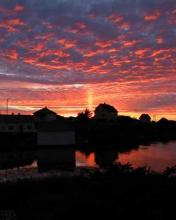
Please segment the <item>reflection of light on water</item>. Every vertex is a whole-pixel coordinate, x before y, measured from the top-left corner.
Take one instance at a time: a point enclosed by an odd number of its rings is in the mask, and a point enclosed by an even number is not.
[[[33,161],[30,165],[28,165],[21,167],[16,167],[9,169],[0,170],[0,176],[4,177],[4,176],[8,177],[7,176],[9,177],[12,176],[16,176],[16,177],[26,174],[38,172],[38,170],[37,161]]]
[[[147,146],[141,146],[137,149],[127,152],[121,153],[120,152],[115,162],[119,162],[123,164],[129,163],[133,165],[134,168],[139,167],[146,166],[151,168],[151,170],[159,172],[163,172],[166,168],[167,167],[171,167],[176,165],[176,142],[170,142],[166,144],[161,143],[157,143],[151,144]],[[95,160],[95,154],[93,153],[86,157],[84,153],[78,152],[76,154],[76,163],[77,167],[85,166],[92,167],[97,167]],[[108,158],[108,153],[107,156]]]
[[[37,161],[33,161],[32,164],[22,167],[23,168],[38,168]]]
[[[117,161],[123,163],[128,163],[128,162],[134,166],[134,167],[145,166],[150,167],[152,171],[163,172],[166,168],[167,167],[171,167],[176,165],[176,142],[170,142],[166,144],[160,143],[154,143],[147,147],[145,146],[140,146],[138,150],[133,150],[128,153],[123,153],[119,154],[119,157]]]
[[[85,166],[90,167],[97,167],[95,160],[95,155],[96,154],[92,153],[88,156],[85,155],[85,154],[78,151],[76,153],[76,167],[87,167]]]
[[[87,155],[79,151],[75,151],[76,157],[76,166],[78,170],[81,167],[88,167],[92,168],[92,167],[96,168],[107,162],[113,163],[114,161],[119,162],[123,164],[129,163],[133,165],[134,167],[145,166],[151,167],[151,170],[160,172],[164,171],[167,167],[171,167],[176,165],[176,142],[170,142],[166,144],[158,143],[152,144],[148,146],[141,146],[137,149],[130,151],[127,153],[119,153],[117,156],[117,152],[113,150],[112,153],[110,150],[103,152],[101,150],[100,154],[91,153]],[[33,161],[30,165],[27,165],[22,167],[18,167],[11,169],[4,170],[0,170],[0,181],[6,178],[11,179],[16,179],[24,177],[26,178],[34,176],[38,177],[41,174],[38,170],[37,161]],[[62,170],[57,173],[61,173],[58,175],[62,175],[63,171]],[[95,163],[97,162],[99,166]],[[101,165],[99,162],[102,162]]]

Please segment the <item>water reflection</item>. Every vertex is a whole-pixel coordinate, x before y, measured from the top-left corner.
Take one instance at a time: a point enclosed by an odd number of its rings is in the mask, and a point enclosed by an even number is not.
[[[31,166],[35,160],[36,155],[35,154],[33,151],[30,151],[26,152],[0,152],[0,168],[1,170],[6,169],[11,169],[15,168]]]
[[[112,149],[110,150],[99,150],[89,154],[78,151],[76,151],[76,167],[108,167],[112,165],[116,160],[118,158],[118,154],[117,150],[112,150]]]
[[[100,151],[96,151],[95,154],[95,161],[98,166],[99,164],[99,167],[106,168],[110,167],[117,159],[118,157],[118,152],[115,150],[98,150]]]
[[[108,146],[106,149],[97,150],[93,152],[85,152],[76,151],[70,148],[48,149],[42,149],[37,151],[23,152],[0,152],[0,173],[2,173],[2,169],[7,170],[11,169],[16,168],[20,171],[21,168],[23,172],[27,170],[34,170],[39,172],[41,171],[60,170],[73,170],[77,167],[100,167],[107,168],[116,162],[120,162],[123,164],[130,162],[134,167],[143,166],[149,166],[152,170],[161,172],[165,170],[166,167],[170,167],[176,165],[176,142],[170,142],[168,143],[157,143],[145,146],[143,145],[136,147],[136,146],[131,150],[120,147],[113,148]]]
[[[132,150],[129,154],[128,152],[126,153],[120,154],[118,159],[117,161],[124,163],[129,162],[135,166],[133,167],[143,166],[147,166],[151,167],[152,170],[160,172],[164,171],[166,167],[176,166],[176,142],[170,142],[168,143],[156,143],[152,144],[149,146],[140,146],[138,150]]]
[[[95,161],[95,155],[94,153],[86,154],[79,151],[76,151],[76,167],[97,167],[97,165]]]
[[[91,156],[95,160],[90,162],[89,164],[89,160],[85,159],[85,157],[84,153],[77,152],[77,163],[80,164],[79,161],[81,161],[81,165],[84,166],[93,166],[93,163],[102,167],[109,166],[115,162],[119,162],[123,164],[128,163],[128,162],[134,166],[132,167],[146,166],[150,167],[153,171],[161,172],[165,170],[166,167],[170,167],[176,165],[176,142],[170,142],[168,143],[155,143],[148,145],[141,145],[136,149],[131,150],[126,152],[121,152],[109,150],[96,152],[92,153]]]
[[[58,149],[42,149],[37,151],[37,159],[38,167],[39,171],[56,170],[67,170],[74,169],[76,165],[75,152],[75,150],[71,148],[60,148]]]

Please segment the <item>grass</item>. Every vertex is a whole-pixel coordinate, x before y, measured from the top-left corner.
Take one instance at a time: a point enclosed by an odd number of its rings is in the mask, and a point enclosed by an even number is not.
[[[72,218],[80,219],[95,218],[100,219],[104,217],[117,219],[158,219],[175,219],[176,215],[176,206],[174,201],[176,196],[176,185],[175,168],[169,168],[162,174],[151,172],[148,168],[144,167],[134,169],[128,164],[125,165],[117,164],[103,171],[84,169],[81,175],[60,178],[55,176],[39,180],[22,180],[15,183],[1,184],[0,189],[1,195],[0,199],[1,209],[14,209],[18,220],[19,219],[63,219],[68,218],[71,213]]]

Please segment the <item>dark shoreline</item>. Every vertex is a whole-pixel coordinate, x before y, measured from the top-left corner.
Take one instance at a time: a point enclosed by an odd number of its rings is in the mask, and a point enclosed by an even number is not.
[[[44,219],[51,219],[68,217],[71,212],[73,217],[81,218],[89,209],[88,218],[92,215],[97,218],[101,218],[107,216],[115,218],[119,218],[120,217],[124,219],[128,218],[137,217],[134,219],[148,219],[150,218],[163,219],[163,216],[170,220],[172,217],[176,217],[175,203],[172,202],[176,195],[176,177],[170,176],[168,171],[164,174],[150,173],[147,169],[143,168],[132,169],[127,165],[119,165],[110,168],[105,172],[101,172],[97,170],[94,172],[89,172],[85,168],[84,172],[88,174],[75,177],[65,177],[61,178],[53,177],[41,180],[19,181],[14,184],[0,184],[0,190],[1,194],[0,201],[0,210],[6,210],[13,209],[18,219],[40,219],[39,215]],[[51,212],[54,215],[51,217]]]

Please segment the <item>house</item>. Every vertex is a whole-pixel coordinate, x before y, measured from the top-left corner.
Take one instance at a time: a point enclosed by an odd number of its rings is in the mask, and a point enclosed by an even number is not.
[[[146,114],[141,114],[141,116],[139,118],[140,121],[144,123],[150,123],[151,122],[151,118],[150,115]]]
[[[95,114],[94,118],[100,120],[113,120],[117,119],[118,115],[118,111],[112,106],[108,104],[104,103],[103,104],[99,104],[96,108],[95,110]]]
[[[37,134],[37,160],[39,171],[42,171],[50,169],[63,169],[61,170],[68,169],[74,169],[76,164],[75,159],[75,151],[73,147],[75,144],[75,131],[73,126],[72,123],[66,120],[58,120],[53,121],[40,123]]]
[[[34,116],[37,121],[52,121],[57,119],[57,113],[51,110],[46,107],[44,108],[43,108],[33,113]]]
[[[35,124],[34,121],[34,117],[30,115],[23,115],[17,114],[19,115],[15,115],[11,114],[13,115],[0,115],[0,133],[32,133],[36,132]]]
[[[59,119],[57,120],[40,123],[38,127],[37,136],[37,145],[39,146],[43,146],[43,147],[47,146],[51,147],[52,146],[71,146],[75,145],[75,131],[74,127],[70,121],[64,120],[59,120]]]

